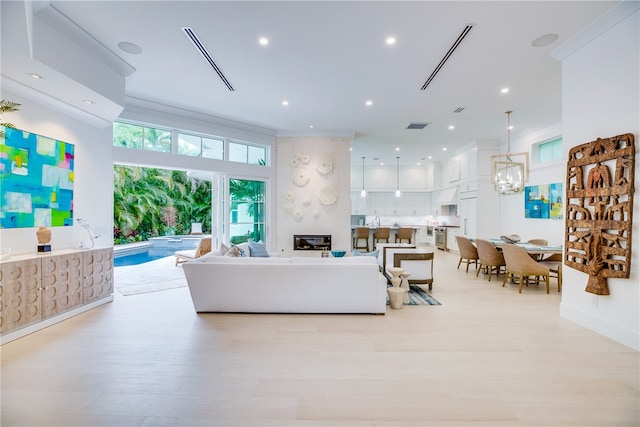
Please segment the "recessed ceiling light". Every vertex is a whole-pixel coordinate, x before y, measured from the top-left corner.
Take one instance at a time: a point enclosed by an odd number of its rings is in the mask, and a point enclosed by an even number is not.
[[[35,79],[44,79],[44,77],[36,73],[26,73],[30,76]]]
[[[556,41],[559,37],[558,34],[553,33],[549,33],[549,34],[544,35],[537,38],[532,41],[531,44],[532,47],[543,47],[551,44]]]
[[[314,125],[309,125],[309,128],[313,129],[314,127]]]
[[[384,162],[380,162],[380,166],[384,166]]]
[[[283,106],[288,106],[289,104],[290,103],[286,100],[283,100],[282,103]]]
[[[259,44],[265,46],[269,44],[269,42],[268,38],[264,37],[260,37],[259,40]]]
[[[386,44],[389,45],[394,45],[396,42],[396,38],[392,36],[391,36],[386,39]]]
[[[127,53],[134,54],[138,54],[142,53],[142,48],[139,46],[133,43],[125,41],[123,41],[118,43],[118,47],[123,51]]]
[[[428,159],[432,159],[432,156],[428,156]]]
[[[422,164],[419,162],[417,162],[416,165],[419,166]]]
[[[501,89],[501,93],[507,93],[511,90],[507,87]]]
[[[372,106],[373,102],[372,100],[368,100],[365,102],[366,106]]]
[[[442,151],[447,151],[447,149],[448,148],[444,147],[443,146]]]
[[[451,125],[447,128],[450,130],[454,130],[455,128],[455,126],[453,125]]]
[[[91,105],[95,104],[95,102],[91,100],[87,99],[85,99],[81,101],[86,104]]]

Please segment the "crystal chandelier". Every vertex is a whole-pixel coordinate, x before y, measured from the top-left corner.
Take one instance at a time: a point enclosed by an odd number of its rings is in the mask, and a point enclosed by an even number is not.
[[[504,195],[520,193],[524,191],[524,183],[528,178],[528,153],[511,153],[511,131],[510,116],[513,111],[506,111],[508,124],[507,129],[508,142],[506,155],[496,155],[492,156],[493,164],[493,169],[494,189]]]

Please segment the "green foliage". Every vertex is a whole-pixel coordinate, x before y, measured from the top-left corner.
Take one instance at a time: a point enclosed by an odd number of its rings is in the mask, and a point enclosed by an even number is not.
[[[3,99],[0,102],[0,114],[8,113],[18,111],[21,104]],[[0,117],[0,126],[6,128],[10,128],[15,129],[15,126],[11,123],[6,122],[2,122],[2,120]],[[5,133],[4,129],[0,129],[0,138],[5,138]]]
[[[177,234],[190,234],[192,221],[203,223],[203,231],[206,233],[211,231],[211,183],[190,178],[186,172],[161,169],[114,165],[114,243],[128,243],[134,241],[146,240],[150,237],[162,235],[171,232]]]

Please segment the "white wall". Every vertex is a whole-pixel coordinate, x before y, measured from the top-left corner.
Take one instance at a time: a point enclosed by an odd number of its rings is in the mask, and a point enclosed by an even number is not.
[[[558,219],[525,218],[525,206],[524,193],[513,195],[503,195],[499,196],[500,210],[500,222],[499,235],[517,234],[524,241],[536,238],[546,239],[552,245],[561,245],[564,241],[564,218]],[[525,184],[526,186],[556,183],[564,183],[566,178],[565,173],[565,160],[540,164],[533,161],[531,145],[562,135],[562,125],[558,123],[536,131],[517,134],[512,134],[511,147],[513,153],[528,152],[530,160],[529,180]],[[515,110],[512,117],[513,124],[517,123],[517,113]],[[506,144],[502,151],[506,153]]]
[[[273,199],[277,208],[276,216],[277,244],[276,250],[284,256],[293,256],[293,234],[325,234],[332,235],[332,248],[350,251],[351,245],[350,206],[350,153],[351,137],[278,137],[276,142],[277,146],[276,162],[278,166],[276,174],[276,193]],[[320,202],[321,196],[334,191],[337,196],[336,203],[328,205]],[[323,174],[318,172],[319,163],[329,161],[334,164],[331,173]],[[296,251],[294,256],[321,256],[317,251]]]
[[[572,41],[554,53],[562,59],[564,150],[565,161],[571,147],[594,140],[599,137],[605,138],[625,133],[633,133],[638,144],[640,113],[639,97],[640,43],[640,14],[637,2],[622,2],[617,7],[583,32],[581,39]],[[638,268],[640,264],[640,201],[636,194],[633,209],[633,256],[629,279],[608,279],[610,296],[596,296],[584,291],[588,276],[584,273],[568,268],[564,270],[563,297],[560,312],[562,316],[640,351],[640,285]],[[636,157],[635,170],[635,185],[638,189],[638,160]]]
[[[70,143],[75,145],[74,219],[81,218],[88,220],[94,231],[103,236],[96,240],[95,247],[112,247],[113,221],[113,173],[111,157],[112,141],[111,127],[105,128],[97,128],[86,124],[82,121],[59,113],[54,109],[46,107],[28,98],[4,90],[0,97],[23,104],[18,112],[3,115],[3,119],[14,124],[17,128]],[[13,255],[35,253],[37,244],[36,228],[21,228],[17,229],[0,229],[0,243],[3,247],[11,246]],[[67,249],[77,247],[81,240],[89,243],[88,235],[85,229],[77,225],[70,227],[51,227],[52,235],[51,245],[53,250]]]

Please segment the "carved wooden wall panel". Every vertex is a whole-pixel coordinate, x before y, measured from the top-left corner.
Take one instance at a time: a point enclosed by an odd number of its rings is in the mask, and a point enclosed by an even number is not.
[[[604,139],[598,139],[572,148],[569,153],[566,184],[567,198],[566,210],[565,265],[589,274],[589,279],[585,291],[600,295],[609,295],[606,278],[629,278],[631,258],[635,155],[634,135],[630,133]]]
[[[27,260],[3,263],[1,267],[2,272],[0,286],[2,290],[2,316],[0,333],[22,327],[38,321],[42,319],[41,274],[41,263],[40,259]]]

